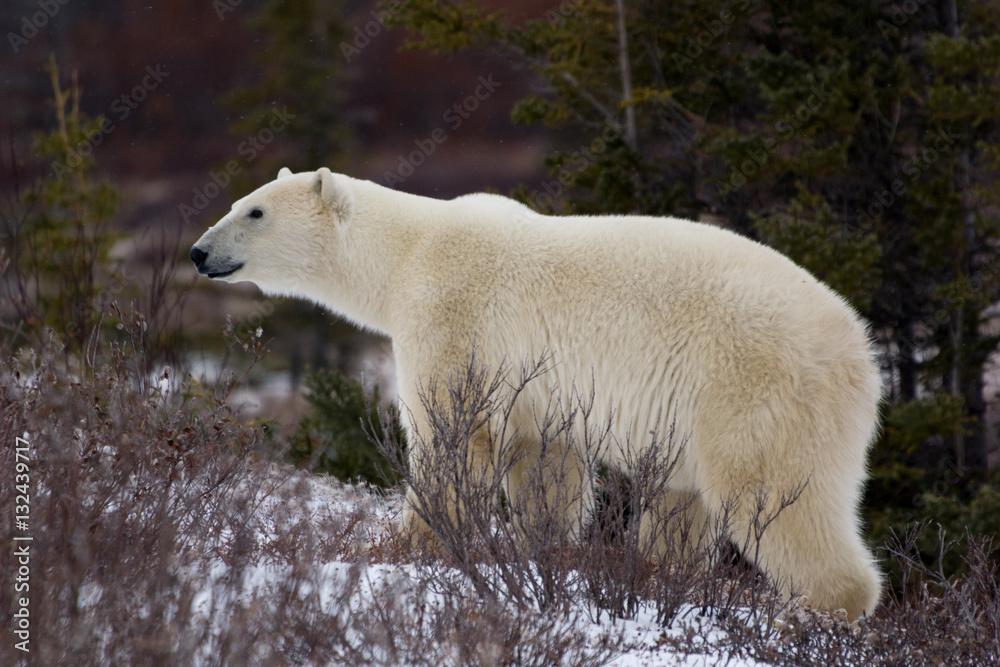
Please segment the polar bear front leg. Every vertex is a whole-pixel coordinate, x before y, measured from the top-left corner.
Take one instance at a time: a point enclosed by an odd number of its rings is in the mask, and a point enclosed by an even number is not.
[[[436,417],[439,423],[435,427],[434,418],[422,411],[411,415],[407,430],[409,473],[401,520],[401,530],[415,536],[432,537],[436,541],[466,540],[472,527],[469,522],[487,522],[495,500],[495,491],[499,486],[493,465],[489,430],[485,425],[469,433],[463,426],[441,424],[442,415]]]
[[[409,471],[400,522],[400,531],[414,538],[433,538],[433,531],[426,519],[431,509],[426,502],[427,490],[433,478],[424,472],[429,464],[427,460],[428,448],[424,446],[424,438],[431,438],[430,420],[424,410],[409,412],[405,427],[407,435],[407,455]]]
[[[548,442],[544,456],[538,443],[528,440],[521,443],[506,478],[505,489],[512,520],[518,523],[521,530],[529,530],[554,520],[559,530],[572,539],[578,539],[593,516],[594,502],[593,474],[587,459],[560,439]]]

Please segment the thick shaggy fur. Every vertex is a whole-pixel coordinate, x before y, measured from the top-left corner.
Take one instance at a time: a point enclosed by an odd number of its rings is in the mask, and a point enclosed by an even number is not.
[[[878,605],[881,579],[860,536],[858,506],[866,473],[867,452],[875,434],[881,381],[865,325],[843,299],[780,253],[728,231],[680,219],[631,216],[546,217],[502,196],[472,195],[444,202],[406,194],[324,170],[295,174],[283,169],[278,178],[240,201],[198,241],[191,254],[201,273],[229,281],[254,281],[265,293],[308,298],[359,324],[391,336],[408,427],[428,432],[418,392],[431,378],[447,376],[476,347],[479,360],[490,367],[551,353],[553,369],[527,390],[513,416],[524,433],[536,427],[531,406],[547,403],[552,387],[594,386],[596,410],[603,408],[630,432],[617,435],[641,447],[638,435],[674,422],[686,441],[672,485],[677,492],[697,492],[701,509],[718,514],[727,498],[765,488],[773,500],[807,482],[800,498],[766,530],[759,550],[759,565],[806,594],[814,607],[846,610],[853,617]],[[746,533],[752,501],[735,512],[734,535]]]

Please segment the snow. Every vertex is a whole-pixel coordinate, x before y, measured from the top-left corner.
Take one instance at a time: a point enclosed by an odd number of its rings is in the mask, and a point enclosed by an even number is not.
[[[651,603],[641,608],[633,619],[613,621],[606,614],[598,615],[581,599],[579,607],[565,619],[598,647],[603,639],[621,640],[622,650],[609,664],[618,667],[698,666],[724,664],[740,667],[754,667],[761,663],[721,653],[717,645],[726,635],[706,617],[699,616],[699,608],[684,607],[670,627],[660,627],[655,620],[655,609]],[[322,613],[337,615],[347,609],[361,609],[375,605],[377,600],[392,600],[413,606],[422,602],[425,608],[439,608],[441,597],[420,585],[418,566],[380,563],[361,564],[347,561],[316,562],[296,592],[317,601]],[[292,520],[320,521],[365,512],[366,519],[355,529],[359,539],[367,540],[395,521],[399,511],[399,498],[382,499],[361,489],[323,478],[297,473],[285,483],[294,487],[294,495],[269,496],[261,504],[258,538],[263,544],[275,538],[280,525]],[[234,572],[221,561],[216,561],[206,570],[201,567],[198,577],[206,586],[193,600],[194,614],[210,624],[223,622],[217,612],[225,602],[215,599],[215,591],[234,589],[216,585],[235,576],[242,577],[242,584],[234,588],[255,601],[281,599],[271,594],[290,574],[288,565],[263,563]],[[441,570],[440,575],[462,577],[458,572]],[[675,649],[679,645],[688,646],[688,651],[682,653]]]

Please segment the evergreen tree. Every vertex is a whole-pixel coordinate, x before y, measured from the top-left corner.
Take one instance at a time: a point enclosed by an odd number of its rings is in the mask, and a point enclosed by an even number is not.
[[[53,91],[57,126],[50,132],[36,135],[33,148],[36,156],[48,163],[51,171],[32,188],[23,190],[3,217],[5,288],[9,307],[17,319],[4,325],[14,335],[13,344],[46,339],[48,330],[54,332],[67,360],[79,358],[91,361],[98,338],[95,334],[113,296],[108,286],[118,275],[110,254],[111,246],[120,237],[107,226],[117,207],[117,192],[109,184],[93,180],[91,172],[94,166],[93,151],[106,132],[106,121],[101,117],[90,119],[79,111],[80,90],[74,72],[71,89],[63,89],[54,55],[47,67]]]
[[[390,487],[399,482],[398,475],[401,461],[389,463],[373,442],[387,442],[386,425],[396,433],[392,441],[406,442],[396,406],[382,407],[378,387],[374,386],[371,394],[367,395],[361,382],[333,370],[310,369],[305,377],[306,397],[312,408],[311,412],[303,419],[293,440],[289,454],[292,461],[300,465],[306,465],[313,471],[332,475],[346,482],[362,481],[382,487]],[[385,421],[380,418],[380,411],[384,411]]]
[[[346,34],[340,19],[342,9],[339,2],[271,0],[250,22],[251,28],[262,36],[263,45],[256,58],[259,69],[251,84],[229,94],[225,101],[241,115],[231,125],[238,135],[256,134],[266,127],[274,111],[287,109],[294,117],[281,135],[297,149],[292,155],[282,155],[282,165],[297,171],[335,165],[334,161],[341,155],[346,139],[341,118],[345,71],[338,46]],[[266,171],[272,178],[277,169]]]
[[[998,296],[997,271],[988,262],[999,236],[995,212],[981,206],[986,200],[975,184],[996,182],[995,165],[983,159],[982,148],[998,145],[998,107],[982,104],[983,97],[998,93],[997,11],[988,3],[974,3],[965,17],[948,1],[908,7],[851,2],[825,4],[785,3],[772,16],[774,29],[745,59],[762,109],[746,120],[747,130],[717,142],[724,155],[741,169],[750,195],[767,204],[767,221],[756,216],[758,232],[841,290],[851,294],[829,263],[796,251],[788,241],[804,234],[795,210],[817,196],[832,212],[837,225],[852,239],[874,236],[880,251],[875,264],[879,279],[869,282],[870,302],[861,305],[884,341],[896,406],[931,392],[947,393],[964,403],[963,418],[940,423],[938,432],[951,442],[952,452],[924,452],[925,461],[943,456],[954,466],[984,469],[987,465],[982,380],[987,355],[996,348],[997,337],[983,334],[982,313]],[[744,136],[759,128],[778,124],[777,116],[792,111],[779,100],[801,98],[803,75],[827,89],[826,101],[796,116],[804,125],[789,138],[792,150],[775,150],[755,174],[754,147],[743,149]],[[805,218],[805,233],[824,239],[824,215]],[[781,192],[791,184],[797,189],[794,198]]]

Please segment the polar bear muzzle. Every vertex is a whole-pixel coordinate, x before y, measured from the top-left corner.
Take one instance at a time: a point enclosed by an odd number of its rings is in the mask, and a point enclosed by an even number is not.
[[[199,274],[204,275],[214,279],[227,277],[244,266],[242,262],[237,263],[231,262],[221,264],[217,262],[209,261],[210,255],[196,245],[191,250],[189,256],[196,268]]]

